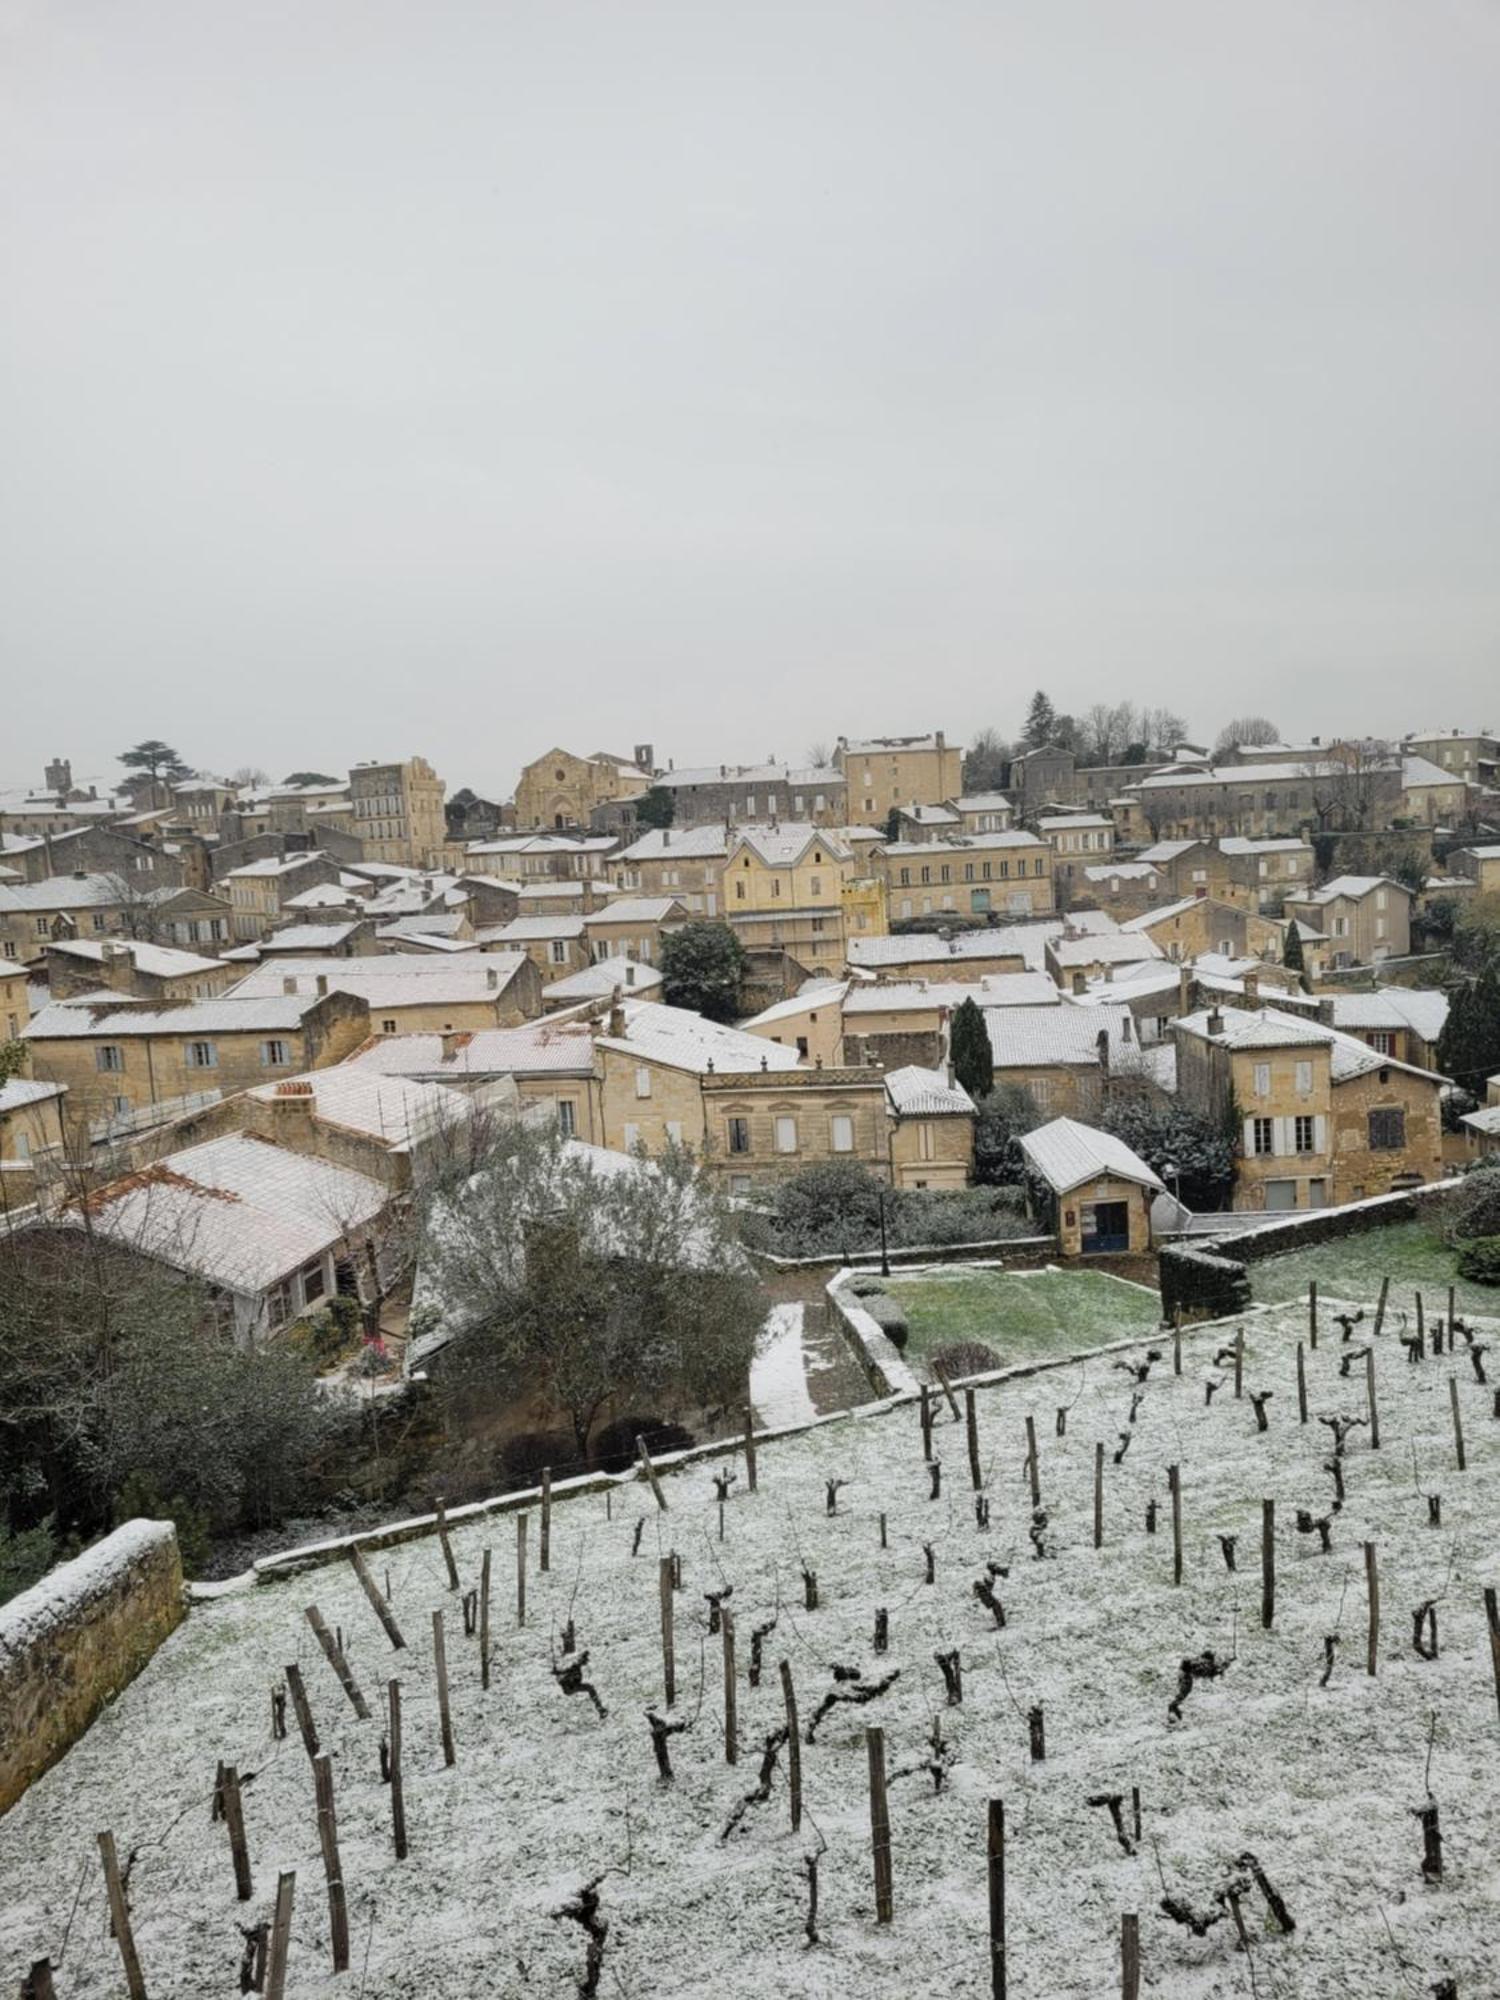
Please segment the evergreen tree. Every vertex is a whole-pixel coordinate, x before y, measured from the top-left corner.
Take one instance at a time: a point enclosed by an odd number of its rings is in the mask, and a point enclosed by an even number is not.
[[[994,1056],[983,1014],[973,998],[964,998],[952,1015],[950,1026],[950,1055],[956,1080],[976,1102],[992,1090],[994,1078]]]
[[[884,829],[884,839],[888,842],[896,842],[902,838],[899,807],[893,805],[888,812]]]
[[[745,957],[739,938],[726,923],[696,920],[663,937],[661,950],[662,996],[667,1005],[691,1009],[714,1021],[732,1022],[740,1012],[740,989],[745,969]]]
[[[1299,929],[1295,920],[1289,920],[1285,934],[1282,965],[1288,970],[1296,972],[1303,991],[1311,991],[1306,969],[1305,957]]]
[[[1053,705],[1044,691],[1038,690],[1033,697],[1028,710],[1023,736],[1028,747],[1034,749],[1049,744],[1054,740],[1057,720]]]
[[[1450,1011],[1438,1045],[1438,1066],[1441,1072],[1477,1097],[1483,1097],[1486,1078],[1500,1070],[1500,977],[1492,964],[1454,990],[1450,1003]]]
[[[675,818],[675,793],[669,788],[653,785],[636,802],[636,817],[640,825],[655,829],[671,827]]]

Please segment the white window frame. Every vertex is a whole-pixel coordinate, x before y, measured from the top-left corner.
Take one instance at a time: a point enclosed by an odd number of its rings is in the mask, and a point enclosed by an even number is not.
[[[795,1116],[788,1114],[778,1114],[774,1121],[774,1147],[776,1152],[781,1155],[795,1154],[798,1150],[797,1122]]]
[[[639,1100],[649,1099],[652,1095],[652,1079],[649,1067],[642,1065],[636,1067],[634,1079],[634,1095]]]
[[[832,1114],[830,1121],[830,1143],[831,1151],[836,1154],[852,1153],[855,1149],[854,1140],[854,1118],[849,1114]]]

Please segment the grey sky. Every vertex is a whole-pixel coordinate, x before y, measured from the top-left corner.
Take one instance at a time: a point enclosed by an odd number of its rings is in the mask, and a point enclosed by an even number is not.
[[[590,0],[0,0],[0,784],[32,778],[56,751],[97,776],[139,735],[162,734],[204,766],[322,767],[421,750],[452,783],[508,791],[519,763],[559,739],[578,749],[653,741],[662,759],[800,754],[840,730],[1013,729],[1038,682],[1066,709],[1121,695],[1178,706],[1202,735],[1243,709],[1269,710],[1288,733],[1500,722],[1500,116],[1500,11],[1487,0],[795,0]]]

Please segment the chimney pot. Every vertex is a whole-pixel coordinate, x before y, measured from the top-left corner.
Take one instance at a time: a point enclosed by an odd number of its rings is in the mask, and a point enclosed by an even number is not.
[[[317,974],[316,979],[316,989],[319,996],[326,996],[328,992],[328,980],[326,974]]]
[[[497,989],[499,984],[499,978],[497,969],[493,968],[487,968],[487,987],[492,990]]]
[[[1219,1009],[1216,1005],[1209,1013],[1207,1023],[1207,1032],[1210,1037],[1217,1037],[1223,1033],[1223,1018]]]
[[[298,984],[296,976],[284,975],[282,981],[282,987],[283,995],[291,996],[297,994]]]

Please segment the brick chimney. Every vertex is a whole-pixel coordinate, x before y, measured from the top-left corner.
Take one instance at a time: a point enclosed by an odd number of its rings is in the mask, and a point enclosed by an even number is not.
[[[312,1120],[316,1107],[314,1088],[311,1082],[305,1079],[294,1079],[277,1083],[272,1101],[273,1119],[278,1127],[284,1128],[294,1123],[299,1130]]]

